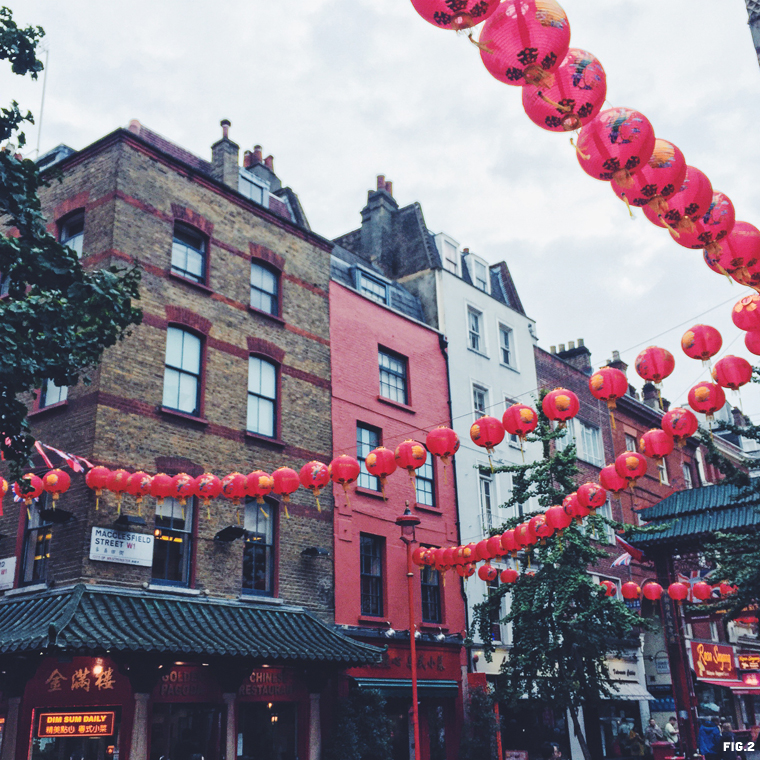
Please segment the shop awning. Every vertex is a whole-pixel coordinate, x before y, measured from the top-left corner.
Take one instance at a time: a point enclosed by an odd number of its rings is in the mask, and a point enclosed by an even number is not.
[[[0,653],[38,652],[53,649],[69,652],[87,651],[140,652],[177,655],[230,656],[289,662],[319,661],[353,665],[380,662],[381,650],[342,635],[301,608],[283,604],[180,597],[171,594],[79,584],[68,588],[0,599]]]
[[[361,689],[371,689],[379,691],[386,697],[412,697],[412,679],[354,678],[354,684]],[[456,697],[459,689],[458,682],[453,680],[418,679],[418,697]]]
[[[760,695],[760,686],[752,686],[740,680],[710,680],[700,678],[699,681],[713,686],[718,686],[731,689],[733,691],[738,694],[746,694],[744,695],[756,694]]]
[[[644,686],[636,682],[614,682],[615,687],[617,687],[617,691],[613,690],[609,699],[614,700],[647,701],[651,701],[655,699]]]

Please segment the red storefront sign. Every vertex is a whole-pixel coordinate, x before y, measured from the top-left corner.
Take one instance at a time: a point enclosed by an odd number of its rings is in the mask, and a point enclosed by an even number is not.
[[[691,650],[694,669],[698,678],[713,680],[737,680],[737,674],[734,662],[734,652],[733,647],[709,643],[691,642]]]
[[[460,656],[459,649],[455,650],[451,648],[430,648],[417,645],[417,676],[421,679],[446,679],[459,681],[461,677]],[[409,648],[389,646],[383,654],[383,659],[379,664],[354,668],[348,671],[348,675],[355,677],[409,678],[411,673],[411,666],[412,662]]]
[[[190,665],[173,665],[168,671],[162,675],[153,692],[153,701],[158,702],[216,702],[221,700],[221,695],[219,687],[210,667]]]
[[[267,667],[261,667],[253,670],[240,686],[238,692],[239,697],[249,699],[253,701],[258,700],[270,701],[285,700],[295,700],[305,696],[305,686],[301,680],[297,680],[294,672],[285,668]]]
[[[82,736],[86,737],[99,736],[110,736],[114,734],[115,711],[94,711],[90,712],[70,711],[68,712],[43,712],[39,714],[38,732],[37,736],[41,738],[75,736]]]
[[[760,670],[760,653],[740,653],[737,655],[739,670],[745,671],[754,670]]]

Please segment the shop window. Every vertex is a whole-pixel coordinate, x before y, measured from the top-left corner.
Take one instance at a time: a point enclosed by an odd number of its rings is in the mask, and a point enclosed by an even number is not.
[[[167,331],[164,383],[162,403],[164,407],[196,416],[200,416],[201,376],[201,340],[197,335],[178,327],[170,326]]]
[[[60,230],[59,239],[60,243],[74,250],[80,259],[83,254],[84,222],[84,212],[79,212],[70,216],[60,224]]]
[[[78,760],[106,760],[117,756],[120,742],[120,727],[121,709],[117,706],[106,706],[95,709],[79,708],[64,709],[58,708],[35,709],[32,719],[32,733],[29,760],[51,760],[55,759]],[[87,727],[89,731],[97,730],[97,734],[88,736],[79,734],[78,729]],[[82,721],[63,724],[58,722],[62,717],[62,712],[72,721]],[[61,735],[64,726],[72,733]]]
[[[246,499],[244,525],[246,532],[243,554],[243,579],[242,588],[245,593],[263,596],[274,596],[275,556],[274,533],[274,520],[276,507],[270,500],[261,505],[254,498]]]
[[[292,702],[258,702],[256,703],[241,703],[238,708],[237,733],[237,758],[244,760],[297,760],[297,705]]]
[[[376,428],[361,423],[357,423],[357,460],[360,462],[361,468],[357,484],[360,487],[375,491],[381,491],[379,478],[369,473],[366,469],[365,461],[368,454],[380,445],[380,431]]]
[[[205,283],[206,279],[207,257],[207,245],[205,237],[192,228],[177,222],[174,227],[171,257],[171,269],[172,273],[198,283]]]
[[[383,616],[383,564],[382,560],[383,544],[383,539],[376,536],[362,535],[360,539],[360,558],[361,614],[372,616]]]
[[[407,373],[407,362],[405,358],[380,348],[379,353],[380,383],[380,396],[407,406],[408,402]]]
[[[424,465],[416,470],[415,484],[416,488],[416,499],[417,503],[425,506],[435,507],[434,469],[432,455],[428,455],[427,459]]]
[[[183,507],[175,498],[165,498],[162,504],[156,504],[152,577],[154,582],[168,585],[189,586],[191,573],[192,541],[194,499],[189,499]]]
[[[425,565],[421,567],[421,590],[422,612],[422,621],[429,623],[442,623],[441,597],[440,590],[440,573],[432,567]]]
[[[46,508],[49,494],[44,494],[37,500],[32,502],[27,512],[22,547],[20,585],[29,585],[46,582],[52,535],[52,524],[45,521],[40,512]]]
[[[257,356],[249,356],[248,396],[247,407],[247,431],[267,437],[274,438],[276,433],[277,375],[276,365]]]
[[[222,713],[224,709],[218,705],[198,703],[187,704],[175,703],[152,704],[150,736],[151,760],[202,760],[220,760],[220,747],[224,746]],[[106,755],[91,758],[91,760],[108,760],[112,755]]]
[[[252,261],[250,275],[250,307],[277,316],[279,315],[279,274],[256,261]]]
[[[39,408],[42,409],[67,400],[68,386],[58,386],[52,379],[47,379],[40,390],[39,401]]]

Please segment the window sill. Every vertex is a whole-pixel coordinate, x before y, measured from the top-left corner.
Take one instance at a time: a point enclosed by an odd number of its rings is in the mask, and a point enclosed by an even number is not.
[[[380,402],[401,410],[405,411],[411,414],[416,414],[416,412],[411,406],[397,402],[379,395],[378,394],[377,399]]]
[[[200,589],[195,589],[168,584],[154,583],[150,583],[146,590],[150,592],[155,592],[194,596],[200,596],[202,592]]]
[[[251,591],[247,591],[243,590],[239,596],[239,600],[251,603],[259,603],[275,605],[281,605],[285,604],[283,599]]]
[[[481,351],[479,351],[469,346],[468,347],[468,351],[469,351],[481,357],[486,359],[490,359],[489,355]]]
[[[417,624],[418,629],[425,631],[429,631],[444,632],[448,633],[449,627],[441,623],[436,623],[425,621]]]
[[[39,592],[48,590],[48,586],[47,583],[38,583],[19,587],[12,589],[5,590],[4,596],[13,596],[22,594]]]
[[[281,325],[285,325],[286,323],[284,319],[278,315],[275,315],[270,313],[256,308],[249,305],[248,308],[249,313],[264,317],[265,318],[277,323]]]
[[[500,366],[507,369],[519,374],[519,370],[514,366],[503,362],[500,362]]]
[[[167,275],[172,279],[190,286],[208,295],[212,294],[214,291],[204,283],[200,283],[178,274],[168,269]]]
[[[190,422],[200,426],[205,426],[209,425],[209,421],[207,419],[162,406],[159,407],[159,412],[169,417],[174,417],[178,419]]]
[[[357,486],[354,491],[358,494],[365,495],[376,499],[385,500],[381,491],[375,491],[375,490]]]
[[[68,405],[68,400],[64,400],[41,408],[36,409],[28,413],[26,417],[31,418],[43,415],[46,413],[51,412],[51,413],[57,410],[65,409]]]
[[[418,503],[415,503],[414,508],[418,510],[426,512],[431,514],[435,514],[442,515],[442,511],[438,508],[433,506],[426,505],[422,505]]]
[[[384,626],[388,626],[388,621],[384,617],[380,616],[359,615],[357,619],[359,623],[377,624],[381,624]]]
[[[271,447],[281,449],[285,447],[285,442],[280,439],[272,438],[248,431],[245,431],[244,435],[246,440],[251,442],[262,443]]]

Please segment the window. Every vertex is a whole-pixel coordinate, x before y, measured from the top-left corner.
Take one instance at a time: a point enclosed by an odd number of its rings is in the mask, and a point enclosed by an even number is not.
[[[241,171],[239,175],[239,182],[238,189],[241,194],[250,199],[260,204],[268,207],[269,184],[260,178],[248,172]]]
[[[625,442],[626,450],[634,452],[637,451],[637,447],[636,440],[635,436],[625,433]]]
[[[162,504],[156,504],[152,577],[155,582],[170,585],[189,586],[192,549],[192,535],[194,499],[190,498],[183,507],[177,499],[169,497],[164,499]]]
[[[658,468],[660,483],[665,485],[669,485],[669,480],[667,466],[665,458],[661,458],[663,459],[658,460]]]
[[[472,308],[468,308],[469,347],[473,350],[482,353],[484,352],[484,342],[482,336],[482,313]]]
[[[383,304],[388,304],[387,289],[387,285],[378,279],[360,272],[359,277],[359,289],[361,293]]]
[[[250,307],[277,316],[279,315],[279,304],[278,300],[279,278],[272,270],[252,260],[250,278]]]
[[[200,414],[201,341],[199,337],[178,327],[169,327],[167,333],[163,398],[162,403],[164,407],[197,416]]]
[[[603,543],[614,544],[614,530],[606,523],[600,529],[584,528],[585,534],[594,539]],[[596,514],[600,515],[608,520],[612,520],[612,512],[609,498],[601,507],[596,510]]]
[[[199,283],[204,283],[206,278],[206,240],[202,235],[191,228],[175,222],[171,258],[171,272]]]
[[[693,488],[692,472],[690,464],[683,463],[682,466],[682,470],[684,482],[684,488],[689,489]]]
[[[380,430],[357,422],[357,459],[361,466],[361,471],[357,482],[357,486],[375,491],[381,491],[379,478],[367,472],[365,462],[367,455],[374,449],[380,445]]]
[[[477,419],[482,416],[486,415],[486,411],[488,407],[488,391],[484,388],[477,385],[473,385],[473,409],[475,413],[475,418]]]
[[[489,292],[488,283],[488,270],[484,263],[473,258],[474,283],[477,288],[485,292]]]
[[[407,380],[407,368],[406,359],[381,349],[379,353],[380,381],[380,395],[385,398],[406,405],[408,404]]]
[[[481,516],[483,531],[487,534],[493,526],[492,502],[493,492],[493,478],[488,474],[481,472],[479,478]]]
[[[59,240],[64,245],[74,250],[81,259],[83,252],[84,222],[84,213],[79,212],[69,217],[61,224]]]
[[[20,585],[27,585],[45,582],[47,577],[47,566],[50,555],[50,544],[52,537],[52,526],[41,517],[41,512],[47,505],[47,493],[40,498],[33,501],[28,510],[25,525],[21,561]]]
[[[455,274],[458,274],[458,246],[449,241],[444,241],[443,245],[444,249],[445,268]]]
[[[40,392],[39,401],[39,408],[41,409],[65,401],[67,398],[68,386],[58,386],[53,380],[49,379],[44,383]]]
[[[509,366],[513,366],[514,357],[512,347],[512,330],[504,325],[499,325],[499,338],[500,360],[502,364]]]
[[[575,444],[578,458],[597,466],[604,466],[602,447],[601,430],[595,426],[589,425],[575,418],[567,421],[564,435],[556,441],[557,450],[562,450],[571,444]]]
[[[521,442],[518,435],[507,433],[506,436],[510,445],[521,448]],[[505,405],[505,410],[511,406],[516,402],[509,398],[505,397],[504,401]]]
[[[249,356],[249,365],[248,395],[247,418],[247,431],[274,439],[275,435],[277,388],[275,365],[261,358],[254,356]]]
[[[432,567],[423,564],[421,571],[421,584],[422,618],[423,622],[432,623],[442,623],[442,618],[440,588],[440,573]]]
[[[435,505],[434,478],[434,472],[433,459],[432,455],[428,454],[425,464],[416,470],[416,500],[418,504],[434,507]]]
[[[383,581],[382,560],[382,553],[383,543],[381,537],[362,535],[360,539],[360,572],[361,594],[361,614],[372,616],[383,616],[383,594],[382,585]]]
[[[246,499],[244,526],[247,532],[243,552],[243,592],[257,595],[274,596],[274,567],[275,555],[273,522],[276,506],[267,500],[263,505],[257,503],[256,499]]]
[[[490,627],[492,640],[495,642],[502,642],[501,620],[503,616],[502,611],[503,600],[500,601],[498,606],[489,606]],[[498,578],[488,583],[488,594],[489,598],[498,590],[500,583]]]

